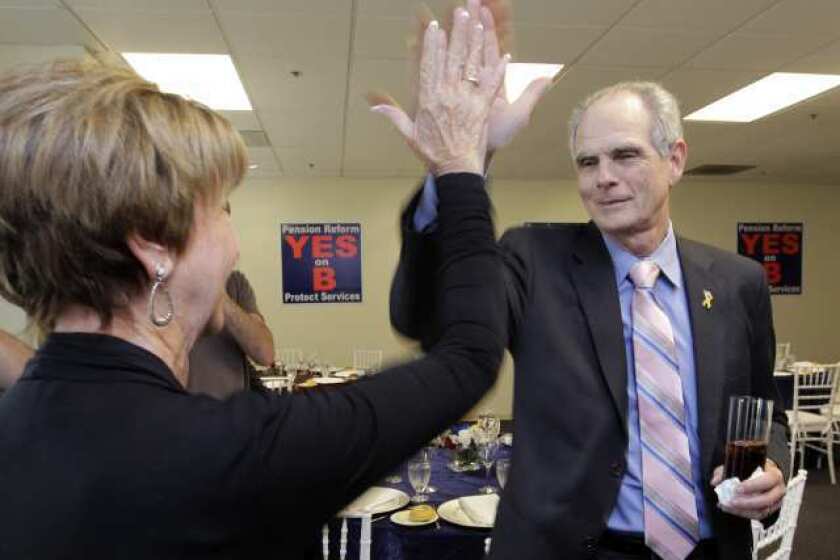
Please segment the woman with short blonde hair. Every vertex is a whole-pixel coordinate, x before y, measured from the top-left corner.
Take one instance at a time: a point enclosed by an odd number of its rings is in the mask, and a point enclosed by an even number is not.
[[[424,359],[385,370],[371,379],[331,391],[289,395],[243,392],[223,401],[186,392],[189,350],[202,332],[220,330],[225,317],[218,311],[226,280],[238,258],[238,242],[224,208],[228,192],[240,183],[247,165],[243,143],[227,121],[197,103],[169,95],[125,69],[66,61],[0,78],[0,294],[21,307],[50,333],[20,379],[0,400],[0,557],[7,559],[100,558],[201,558],[300,557],[308,536],[338,510],[467,411],[494,382],[503,349],[500,301],[504,301],[499,259],[481,173],[489,109],[503,78],[504,63],[481,63],[467,53],[482,53],[485,36],[459,19],[447,54],[446,37],[435,24],[427,30],[424,63],[425,92],[408,142],[435,173],[439,198],[436,320],[438,336]]]

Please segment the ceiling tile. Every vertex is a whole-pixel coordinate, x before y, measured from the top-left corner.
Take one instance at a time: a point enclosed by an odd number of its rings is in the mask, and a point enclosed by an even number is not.
[[[214,18],[210,12],[200,13],[177,12],[161,13],[132,13],[129,18],[124,12],[81,9],[77,12],[94,32],[112,48],[121,52],[161,52],[184,53],[227,53],[228,49]]]
[[[560,63],[567,64],[580,56],[606,32],[606,27],[583,26],[573,27],[568,26],[562,27],[539,25],[518,24],[515,26],[516,38],[513,46],[514,61],[525,62]]]
[[[290,62],[298,60],[315,60],[327,63],[347,60],[350,34],[349,16],[320,16],[308,14],[259,14],[230,11],[222,11],[218,14],[222,28],[233,52],[238,56],[284,57]]]
[[[840,17],[840,3],[835,0],[784,0],[757,17],[744,26],[743,31],[760,34],[788,35],[793,34],[824,34],[840,36],[840,26],[836,25]]]
[[[638,0],[531,0],[514,4],[514,22],[566,26],[609,26],[617,23],[620,19]]]
[[[580,62],[587,65],[632,66],[676,66],[687,60],[712,42],[717,37],[711,33],[690,33],[664,29],[620,26],[614,28],[586,53]]]
[[[840,41],[837,41],[816,51],[806,55],[785,65],[782,70],[793,72],[818,73],[827,73],[840,74]]]
[[[332,15],[349,14],[353,2],[344,2],[332,0],[208,0],[215,9],[226,11],[232,11],[258,13],[303,13],[319,15]]]
[[[243,56],[236,59],[237,67],[250,98],[257,110],[270,109],[291,111],[301,109],[310,109],[319,105],[341,105],[344,101],[346,84],[347,68],[339,61],[330,65],[306,64],[292,66],[283,59],[270,57]],[[299,77],[294,77],[291,72],[299,72]]]
[[[84,48],[76,45],[62,46],[11,45],[0,44],[0,73],[8,71],[20,66],[33,65],[44,63],[60,58],[71,58],[82,57],[87,54]]]
[[[253,111],[217,111],[230,121],[236,130],[261,130],[261,126],[255,112]]]
[[[281,147],[302,146],[316,146],[320,143],[326,145],[339,145],[343,139],[343,104],[329,107],[313,103],[309,108],[292,111],[280,111],[269,109],[260,111],[260,119],[272,145],[277,148]]]
[[[98,44],[86,29],[64,8],[0,8],[0,41],[8,44],[55,45],[88,45],[93,47]]]
[[[407,18],[415,14],[419,3],[414,0],[357,0],[357,11],[359,15],[379,17],[386,17]],[[454,3],[449,0],[431,0],[424,2],[431,10],[436,17],[443,19],[445,14],[451,10]]]
[[[803,34],[783,36],[755,35],[744,33],[737,33],[724,38],[700,53],[686,64],[687,67],[697,68],[735,69],[765,71],[775,71],[788,63],[814,51],[832,41],[828,36],[816,34]]]
[[[178,12],[183,13],[210,12],[210,7],[205,0],[87,0],[64,0],[68,5],[75,9],[108,11],[113,12],[118,11],[123,13],[127,12],[166,13],[173,13]]]
[[[638,0],[530,0],[513,4],[513,15],[515,23],[526,23],[565,26],[609,26],[617,22]],[[370,16],[389,16],[405,18],[413,14],[418,2],[414,0],[358,0],[358,14]],[[426,2],[437,17],[442,18],[447,14],[453,4],[450,0],[431,0]]]
[[[403,17],[384,17],[360,15],[356,21],[356,29],[354,34],[353,53],[354,57],[373,58],[404,59],[407,55],[407,43],[411,35],[411,27],[408,19]]]
[[[285,176],[340,176],[340,146],[331,144],[329,145],[313,145],[289,147],[280,147],[275,149],[280,161]]]
[[[0,8],[53,8],[60,7],[60,2],[57,0],[0,0]]]
[[[777,0],[739,0],[735,3],[731,0],[645,0],[637,6],[622,20],[621,25],[629,25],[665,28],[691,31],[704,30],[719,32],[724,32],[734,29],[752,16],[760,13]]]

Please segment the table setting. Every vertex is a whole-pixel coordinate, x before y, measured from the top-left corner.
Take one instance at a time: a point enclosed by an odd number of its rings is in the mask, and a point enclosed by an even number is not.
[[[434,440],[431,445],[423,448],[382,481],[344,508],[342,513],[355,515],[368,510],[372,515],[372,559],[377,560],[438,560],[442,559],[477,560],[484,557],[485,539],[490,536],[499,502],[499,494],[506,483],[512,449],[512,434],[500,434],[499,418],[483,414],[476,423],[460,423]]]
[[[308,365],[304,364],[291,364],[285,365],[281,363],[274,364],[262,372],[259,378],[261,382],[267,389],[280,392],[291,392],[329,386],[338,386],[356,381],[367,375],[365,371],[357,368],[322,365],[313,362]]]

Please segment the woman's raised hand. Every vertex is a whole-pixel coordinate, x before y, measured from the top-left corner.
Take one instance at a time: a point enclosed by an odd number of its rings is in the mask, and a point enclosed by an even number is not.
[[[475,23],[464,8],[456,8],[451,36],[448,41],[445,33],[435,20],[430,23],[425,32],[418,79],[418,95],[417,110],[413,119],[397,106],[384,104],[373,106],[371,110],[386,116],[404,137],[411,148],[436,176],[448,173],[467,172],[482,174],[487,146],[488,116],[503,81],[509,56],[497,57],[495,32],[482,23]]]

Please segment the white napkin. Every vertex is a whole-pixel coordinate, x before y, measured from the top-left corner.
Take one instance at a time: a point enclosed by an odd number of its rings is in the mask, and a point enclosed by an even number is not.
[[[715,492],[717,493],[720,505],[729,506],[732,500],[735,496],[735,492],[742,482],[737,477],[733,477],[723,481],[715,487]],[[764,470],[760,467],[757,468],[749,478],[750,480],[762,474]]]
[[[400,495],[391,488],[381,487],[374,486],[370,488],[343,509],[345,513],[364,513],[379,510],[383,511],[399,507],[400,503]]]
[[[469,496],[458,499],[458,504],[460,508],[469,520],[475,524],[487,526],[492,526],[495,520],[499,499],[497,494]]]

